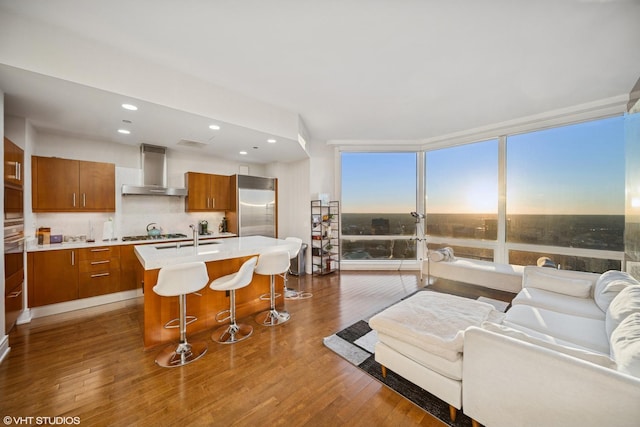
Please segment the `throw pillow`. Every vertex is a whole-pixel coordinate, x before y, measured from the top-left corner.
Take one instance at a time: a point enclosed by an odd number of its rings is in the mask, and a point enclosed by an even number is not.
[[[613,332],[626,317],[634,313],[640,313],[640,286],[627,286],[618,293],[609,306],[608,310],[606,312],[605,324],[607,335],[610,339]]]
[[[526,269],[526,277],[523,283],[523,287],[531,287],[581,298],[586,298],[590,297],[592,282],[587,279],[581,279],[565,277],[555,274],[548,274],[542,271],[543,268],[534,270],[530,269]]]
[[[506,326],[484,321],[481,326],[483,329],[533,344],[571,356],[608,368],[616,369],[616,362],[610,358],[603,354],[596,353],[577,348],[565,346],[541,339],[533,337],[521,331]]]
[[[636,377],[640,377],[640,313],[633,313],[625,318],[616,329],[612,333],[610,342],[611,346],[611,355],[617,364],[618,370],[625,373]]]
[[[606,312],[612,300],[617,296],[619,292],[627,286],[634,285],[640,285],[638,281],[629,274],[625,272],[615,270],[611,270],[602,274],[595,283],[594,297],[596,304],[605,312]]]

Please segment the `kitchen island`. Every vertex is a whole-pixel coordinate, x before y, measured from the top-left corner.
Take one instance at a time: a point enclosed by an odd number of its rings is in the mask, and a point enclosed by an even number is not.
[[[176,242],[135,246],[135,253],[140,263],[138,273],[144,287],[144,347],[148,348],[177,339],[180,333],[177,328],[168,329],[163,326],[170,320],[178,317],[178,298],[159,297],[153,290],[160,268],[169,265],[199,261],[205,262],[210,280],[229,274],[237,272],[244,261],[263,252],[277,250],[290,250],[295,249],[296,244],[285,240],[259,236],[249,236],[220,239],[212,239],[200,242],[196,248],[192,241],[184,242]],[[187,294],[187,315],[196,316],[197,320],[187,326],[187,335],[214,328],[220,325],[216,320],[216,315],[221,311],[229,309],[229,297],[226,292],[214,291],[207,286],[197,294]],[[261,295],[269,292],[269,276],[255,275],[250,285],[236,291],[236,313],[238,318],[247,317],[269,308],[269,301],[259,299]],[[276,289],[282,289],[283,279],[276,275]],[[282,294],[277,300],[280,305],[284,300]]]

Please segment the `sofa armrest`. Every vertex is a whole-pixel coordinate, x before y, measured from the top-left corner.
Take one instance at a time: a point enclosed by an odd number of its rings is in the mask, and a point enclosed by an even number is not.
[[[595,284],[600,275],[596,273],[594,273],[566,270],[558,270],[549,268],[533,266],[525,266],[523,273],[522,288],[530,287],[558,293],[580,298],[593,298]]]
[[[636,426],[640,417],[640,379],[551,350],[472,326],[465,333],[463,368],[463,412],[484,425],[494,427],[535,426],[572,426],[581,427],[610,425],[625,426]]]

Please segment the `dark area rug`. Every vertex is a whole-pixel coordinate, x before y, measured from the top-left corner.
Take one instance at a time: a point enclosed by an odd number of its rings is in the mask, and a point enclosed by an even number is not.
[[[378,338],[369,326],[367,320],[361,320],[329,337],[324,338],[324,344],[332,350],[385,385],[409,400],[446,424],[453,427],[471,427],[471,419],[459,411],[455,422],[451,421],[449,415],[449,405],[427,391],[396,374],[388,368],[386,378],[382,377],[381,365],[375,361],[373,347]]]

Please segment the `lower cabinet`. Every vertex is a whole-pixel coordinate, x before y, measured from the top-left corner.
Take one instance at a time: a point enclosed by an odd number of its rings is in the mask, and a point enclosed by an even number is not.
[[[63,249],[28,253],[27,260],[28,275],[29,307],[35,307],[78,299],[78,249]]]
[[[138,289],[143,289],[141,276],[138,272],[140,265],[140,263],[135,254],[134,249],[134,245],[122,245],[120,248],[120,281],[119,290],[122,291]]]
[[[23,308],[23,283],[21,283],[14,287],[15,288],[5,290],[5,333],[8,334],[15,324]]]
[[[117,246],[106,246],[108,247],[85,248],[79,249],[79,271],[78,298],[84,298],[112,293],[119,291],[120,275],[120,248]]]
[[[139,263],[134,251],[134,245],[113,245],[74,249],[66,249],[31,252],[27,253],[28,285],[28,298],[30,307],[35,307],[118,292],[137,289],[141,288],[141,277],[137,274]]]

